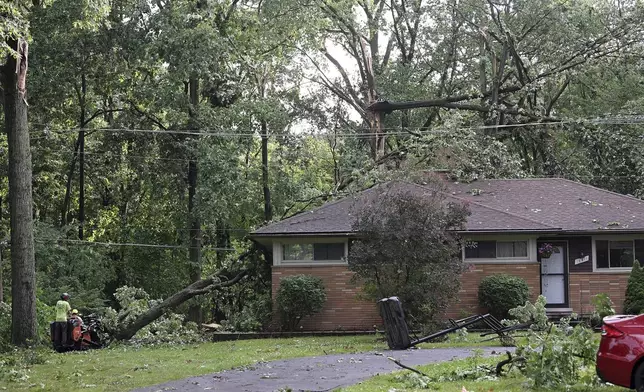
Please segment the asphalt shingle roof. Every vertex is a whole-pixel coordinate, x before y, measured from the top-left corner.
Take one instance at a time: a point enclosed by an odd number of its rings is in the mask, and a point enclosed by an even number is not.
[[[494,232],[621,231],[644,231],[644,201],[568,180],[567,179],[483,180],[470,183],[446,183],[448,191],[444,193],[448,201],[468,204],[471,213],[467,222],[467,231]],[[254,232],[252,236],[280,236],[332,234],[351,234],[356,211],[371,198],[376,197],[381,188],[377,186],[347,197],[324,205],[320,207],[263,227]],[[389,183],[400,190],[429,194],[435,191],[430,187],[398,181]]]
[[[449,185],[452,195],[504,211],[551,226],[559,227],[565,231],[598,231],[602,230],[621,231],[644,231],[644,201],[633,197],[620,194],[565,179],[555,178],[546,179],[484,180],[466,184],[453,183]]]

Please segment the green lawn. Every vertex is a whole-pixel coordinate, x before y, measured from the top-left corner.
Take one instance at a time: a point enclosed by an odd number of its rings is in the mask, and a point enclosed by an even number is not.
[[[455,360],[438,364],[421,366],[417,368],[432,378],[432,382],[423,388],[418,382],[412,372],[404,370],[374,377],[357,385],[341,389],[335,392],[360,392],[383,391],[410,392],[431,390],[441,392],[461,392],[463,388],[469,392],[489,392],[493,391],[514,392],[522,392],[528,389],[527,380],[521,376],[503,377],[491,380],[474,380],[466,373],[477,366],[495,366],[500,360],[498,356],[488,358],[471,358],[460,360]],[[568,390],[582,392],[627,392],[628,390],[621,388],[602,385],[594,387],[580,385]],[[547,392],[553,392],[550,388]]]
[[[365,351],[384,350],[387,344],[373,336],[339,337],[247,340],[198,344],[194,345],[135,348],[123,346],[100,350],[59,354],[43,349],[37,351],[38,355],[25,353],[1,356],[9,364],[0,365],[0,387],[7,385],[8,390],[29,390],[62,391],[66,392],[89,389],[103,391],[127,391],[136,387],[151,385],[177,379],[220,371],[257,362],[297,357]],[[27,363],[42,362],[24,367],[10,366],[14,357],[27,355],[32,357]],[[19,381],[25,375],[29,377]]]
[[[68,392],[77,390],[126,391],[136,387],[151,385],[173,380],[220,371],[257,362],[297,357],[369,351],[381,351],[387,348],[382,336],[315,337],[282,339],[269,339],[208,343],[171,347],[167,346],[138,348],[123,346],[100,350],[59,354],[46,349],[11,355],[0,355],[0,387],[7,385],[8,390],[26,390],[34,388],[39,390]],[[479,342],[474,339],[470,341],[449,341],[433,344],[423,344],[423,348],[452,347],[478,345],[494,345],[493,342]],[[12,365],[17,357],[27,357],[25,366]]]
[[[307,356],[387,350],[387,346],[382,336],[315,337],[282,339],[264,339],[195,344],[186,346],[136,347],[118,346],[107,349],[59,354],[43,349],[0,355],[0,391],[4,386],[11,391],[32,390],[59,391],[67,392],[88,389],[102,391],[127,391],[133,388],[161,383],[168,381],[225,370],[257,362]],[[441,343],[423,344],[423,348],[486,346],[498,345],[498,341],[483,342],[473,334],[465,339],[454,336],[449,340]],[[380,379],[373,379],[375,383],[387,382]]]

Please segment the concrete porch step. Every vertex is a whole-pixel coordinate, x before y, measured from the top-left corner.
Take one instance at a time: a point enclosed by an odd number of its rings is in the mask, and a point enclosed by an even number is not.
[[[573,313],[573,309],[571,308],[547,308],[546,311],[546,315],[551,319],[560,319],[560,318],[569,316]]]

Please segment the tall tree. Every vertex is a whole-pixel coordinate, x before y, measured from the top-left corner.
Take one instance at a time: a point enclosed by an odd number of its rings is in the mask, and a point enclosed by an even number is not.
[[[511,0],[504,1],[476,0],[436,2],[401,0],[368,2],[356,0],[334,1],[317,1],[319,15],[330,25],[319,32],[323,48],[317,56],[309,55],[312,65],[320,71],[314,80],[325,89],[342,100],[355,114],[345,127],[368,133],[373,160],[399,158],[403,155],[388,153],[399,151],[409,154],[410,142],[417,142],[422,132],[446,125],[467,126],[488,126],[488,134],[505,141],[511,133],[496,125],[558,121],[561,98],[578,76],[594,64],[617,54],[627,56],[637,44],[643,24],[641,8],[634,2],[623,2],[617,7],[611,2],[576,2],[563,4],[552,0],[529,1]],[[531,172],[541,172],[543,163],[550,160],[548,132],[545,128],[510,141],[520,149],[536,140],[538,162],[525,168]],[[375,147],[385,137],[387,128],[395,128],[409,133],[385,139],[385,152]],[[381,124],[374,123],[373,111],[386,115]],[[397,109],[406,110],[415,108],[425,109],[387,115]],[[376,100],[405,101],[397,106]],[[452,125],[450,119],[458,120]]]
[[[32,170],[26,89],[28,66],[28,47],[24,15],[20,15],[19,7],[24,5],[11,3],[0,8],[0,12],[10,15],[3,20],[15,23],[14,26],[0,26],[3,45],[0,54],[6,54],[6,59],[1,68],[0,75],[2,86],[5,130],[8,140],[10,220],[11,234],[12,304],[12,343],[19,345],[24,345],[34,341],[37,337],[36,303],[36,283],[33,226],[32,193]],[[15,25],[24,26],[24,30],[15,28]]]

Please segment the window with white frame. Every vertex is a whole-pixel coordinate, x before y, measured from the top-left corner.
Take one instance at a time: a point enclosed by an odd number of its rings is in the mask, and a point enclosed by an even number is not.
[[[296,243],[284,244],[282,245],[283,261],[339,261],[343,260],[345,256],[345,243],[339,243]]]
[[[528,240],[508,241],[486,240],[479,240],[477,241],[468,241],[465,246],[465,259],[522,259],[528,257]]]
[[[630,269],[633,265],[634,260],[644,261],[644,240],[640,239],[595,239],[596,269]]]

